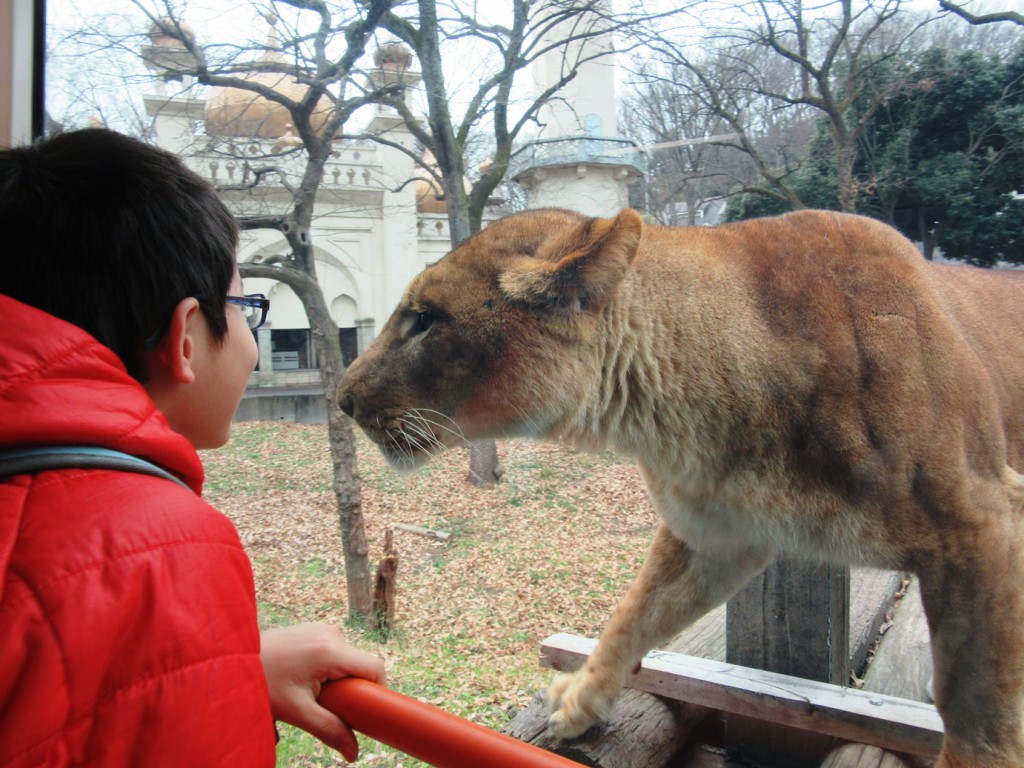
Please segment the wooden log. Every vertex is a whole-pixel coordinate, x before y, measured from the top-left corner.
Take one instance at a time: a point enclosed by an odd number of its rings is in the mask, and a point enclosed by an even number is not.
[[[908,764],[898,757],[875,746],[860,744],[846,744],[831,752],[819,768],[909,768]]]
[[[508,735],[593,768],[659,768],[665,765],[690,741],[693,732],[711,711],[699,706],[667,702],[640,690],[628,690],[617,700],[612,719],[607,723],[594,727],[577,739],[564,741],[547,732],[549,712],[545,696],[539,693],[502,731]]]
[[[409,524],[399,523],[393,523],[392,528],[430,538],[443,542],[448,541],[451,535],[450,533],[426,528]]]
[[[390,632],[394,625],[396,586],[397,571],[399,558],[393,542],[393,533],[392,529],[386,529],[383,556],[379,562],[376,571],[373,591],[372,610],[377,629],[384,632]]]
[[[634,765],[644,768],[658,768],[686,747],[705,719],[714,712],[702,706],[664,700],[639,690],[627,689],[616,703],[612,721],[601,727],[593,728],[580,739],[565,743],[546,732],[549,713],[544,694],[537,694],[528,706],[517,715],[503,731],[515,737],[587,765],[613,768]],[[719,658],[724,659],[725,606],[708,614],[674,640],[668,647],[673,650],[686,649],[695,653],[717,654]]]
[[[644,658],[639,672],[628,677],[625,685],[663,697],[834,737],[847,741],[872,744],[894,752],[934,757],[942,746],[942,723],[934,706],[865,691],[655,650]],[[593,651],[597,641],[559,633],[542,642],[542,664],[557,669],[574,669]]]
[[[876,648],[883,626],[893,619],[896,603],[902,598],[909,573],[856,567],[851,569],[850,634],[850,664],[853,674],[863,677],[868,661],[868,653]],[[881,691],[904,698],[912,698],[893,691]]]
[[[738,768],[736,763],[729,760],[724,750],[701,743],[694,742],[689,745],[668,764],[665,768]]]
[[[681,633],[669,644],[665,648],[665,650],[699,657],[725,661],[726,607],[724,604],[710,611]]]

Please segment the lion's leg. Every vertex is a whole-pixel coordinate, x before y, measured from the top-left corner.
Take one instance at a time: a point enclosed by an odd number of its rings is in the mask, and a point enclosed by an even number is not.
[[[921,573],[922,595],[931,630],[935,671],[934,684],[935,702],[943,718],[945,734],[944,748],[936,768],[1019,768],[1024,765],[1024,532],[1019,530],[1014,515],[1001,514],[985,521],[976,515],[945,542],[943,561]]]
[[[564,738],[576,737],[594,724],[609,717],[625,677],[648,651],[671,638],[710,609],[723,602],[769,562],[770,557],[762,554],[739,556],[735,554],[708,556],[691,550],[663,524],[659,529],[642,568],[603,632],[595,651],[579,671],[556,677],[549,691],[550,727],[555,734]]]

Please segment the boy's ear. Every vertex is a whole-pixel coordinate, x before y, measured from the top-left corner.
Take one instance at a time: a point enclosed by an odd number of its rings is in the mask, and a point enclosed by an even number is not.
[[[643,225],[639,214],[631,209],[625,209],[615,217],[591,219],[551,236],[532,257],[523,257],[513,260],[499,279],[500,288],[509,300],[541,309],[600,310],[615,293],[636,254]]]
[[[196,335],[199,330],[199,320],[201,313],[198,300],[193,297],[187,297],[177,304],[172,313],[168,330],[157,349],[155,356],[157,362],[162,368],[166,377],[175,383],[190,384],[195,380],[194,364],[196,349]]]

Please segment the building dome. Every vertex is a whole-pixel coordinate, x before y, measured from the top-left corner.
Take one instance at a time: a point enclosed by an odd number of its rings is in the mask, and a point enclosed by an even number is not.
[[[416,205],[418,213],[447,214],[447,202],[444,198],[444,192],[439,183],[432,175],[431,171],[438,172],[436,157],[429,149],[424,149],[421,164],[416,166],[413,171]],[[464,179],[464,188],[468,191],[470,186]]]
[[[439,182],[435,180],[427,168],[436,172],[438,170],[435,156],[429,149],[425,149],[422,158],[422,164],[413,169],[414,184],[417,212],[431,214],[447,214],[447,202]],[[468,195],[472,189],[472,182],[467,178],[463,176],[463,188]],[[492,196],[488,201],[488,205],[499,203],[500,199]],[[481,171],[485,170],[492,161],[488,160],[481,167]]]
[[[419,177],[415,182],[416,209],[418,213],[443,214],[447,214],[447,202],[443,199],[439,199],[440,192],[438,190],[434,181]]]
[[[260,138],[279,139],[286,136],[296,137],[293,117],[286,107],[254,91],[232,87],[213,87],[208,94],[205,118],[205,128],[208,135],[242,138]],[[241,76],[242,80],[275,92],[292,101],[300,102],[306,95],[310,87],[297,81],[294,72],[288,72],[288,66],[280,51],[275,28],[278,20],[275,14],[268,12],[264,17],[268,24],[268,41],[260,62],[269,69],[282,69],[286,72],[256,71]],[[320,100],[310,116],[311,125],[319,134],[333,113],[332,101],[325,95]]]
[[[376,66],[381,69],[395,70],[403,72],[411,68],[413,56],[410,50],[400,42],[388,42],[379,46],[374,53],[373,60]]]
[[[205,119],[206,131],[209,135],[254,138],[280,138],[292,131],[293,117],[286,107],[259,94],[242,88],[226,87],[215,87],[210,90],[207,101]],[[290,74],[258,72],[243,76],[245,81],[261,85],[295,101],[300,101],[307,93],[309,87],[298,82]],[[323,96],[311,115],[311,123],[315,130],[320,131],[331,116],[333,107],[329,99]]]
[[[180,30],[182,36],[186,38],[190,43],[194,43],[196,38],[194,30],[189,24],[170,18],[162,18],[153,22],[147,34],[153,46],[160,48],[173,48],[182,49],[186,47],[180,38],[167,33],[169,31]]]
[[[147,34],[151,44],[142,47],[141,54],[147,67],[160,75],[164,81],[181,80],[183,76],[190,76],[196,66],[196,61],[189,47],[194,49],[196,38],[192,27],[186,23],[172,18],[161,18],[152,23]]]

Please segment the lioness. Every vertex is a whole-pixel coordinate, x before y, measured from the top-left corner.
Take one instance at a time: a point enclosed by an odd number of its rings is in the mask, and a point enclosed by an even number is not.
[[[380,335],[349,369],[338,392],[339,402],[399,469],[412,470],[437,451],[467,439],[518,436],[553,439],[584,448],[611,447],[637,459],[662,523],[634,585],[617,608],[586,666],[556,679],[550,692],[553,732],[571,738],[608,715],[625,676],[644,655],[731,595],[779,553],[914,571],[920,579],[935,653],[934,695],[946,728],[940,767],[1022,768],[1024,759],[1024,477],[1016,471],[1024,466],[1024,275],[929,264],[897,231],[864,217],[809,211],[711,228],[670,228],[646,225],[632,209],[606,220],[548,208],[510,216],[486,228],[415,278]]]

